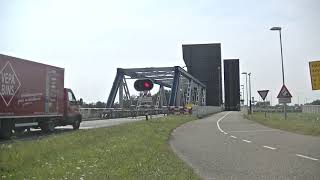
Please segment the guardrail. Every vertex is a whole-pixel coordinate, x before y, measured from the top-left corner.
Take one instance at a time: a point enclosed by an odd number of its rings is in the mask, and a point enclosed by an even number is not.
[[[82,115],[83,120],[89,120],[108,119],[118,118],[131,117],[144,116],[149,115],[164,114],[168,114],[169,111],[168,108],[156,109],[138,109],[140,110],[132,109],[104,108],[82,108],[81,107],[80,112]]]
[[[282,107],[280,108],[269,108],[271,107],[267,108],[269,107],[264,108],[260,107],[262,108],[252,108],[252,111],[255,112],[283,112],[283,108]],[[301,107],[300,109],[291,108],[287,108],[287,112],[302,112],[302,111]]]
[[[224,108],[219,106],[193,106],[192,111],[192,115],[197,117],[200,118],[204,117],[211,114],[217,113],[223,111]]]
[[[191,114],[197,117],[202,117],[211,114],[223,111],[223,107],[207,106],[193,106],[193,108],[192,109],[188,109],[182,106],[169,106],[171,107],[155,108],[131,109],[111,108],[80,108],[80,112],[81,112],[83,120],[86,121],[90,120],[109,119],[120,118],[131,117],[144,116],[162,114],[166,115],[171,114],[177,115],[184,114]]]

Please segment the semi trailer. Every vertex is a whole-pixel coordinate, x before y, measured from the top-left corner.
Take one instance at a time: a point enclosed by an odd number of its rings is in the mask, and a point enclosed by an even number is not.
[[[72,125],[74,130],[79,129],[82,118],[80,111],[80,105],[82,105],[82,99],[77,101],[72,90],[64,87],[64,69],[57,67],[22,59],[0,54],[0,138],[8,139],[12,136],[13,132],[22,132],[29,128],[41,128],[42,131],[47,132],[52,132],[56,126]]]

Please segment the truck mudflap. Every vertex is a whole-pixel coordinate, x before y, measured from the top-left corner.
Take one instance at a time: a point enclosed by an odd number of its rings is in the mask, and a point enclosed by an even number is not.
[[[0,138],[3,139],[10,139],[13,133],[14,123],[11,119],[4,119],[0,120]]]

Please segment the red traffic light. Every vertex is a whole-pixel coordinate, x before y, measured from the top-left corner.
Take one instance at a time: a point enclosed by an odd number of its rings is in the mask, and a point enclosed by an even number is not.
[[[149,82],[144,82],[144,88],[149,88],[151,85]]]
[[[152,89],[154,85],[153,86],[153,82],[149,79],[138,79],[140,80],[136,80],[134,84],[134,88],[138,91],[148,91]]]

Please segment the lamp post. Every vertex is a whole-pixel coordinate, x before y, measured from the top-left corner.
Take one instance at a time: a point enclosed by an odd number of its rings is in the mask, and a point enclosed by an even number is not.
[[[249,103],[250,103],[249,110],[249,114],[252,114],[252,102],[251,98],[252,100],[251,89],[251,73],[248,73],[249,79],[249,94],[250,98]]]
[[[242,99],[244,103],[244,95],[245,97],[244,92],[244,85],[241,85],[242,89]]]
[[[275,31],[279,31],[280,43],[281,58],[282,68],[282,79],[283,85],[285,85],[284,70],[283,56],[282,43],[281,28],[282,27],[273,27],[269,30]],[[287,119],[286,104],[285,102],[284,105],[283,110],[284,108],[284,113],[285,119]]]
[[[244,72],[241,74],[245,75],[246,79],[246,96],[247,108],[249,104],[248,101],[248,90],[247,77],[247,72]]]

